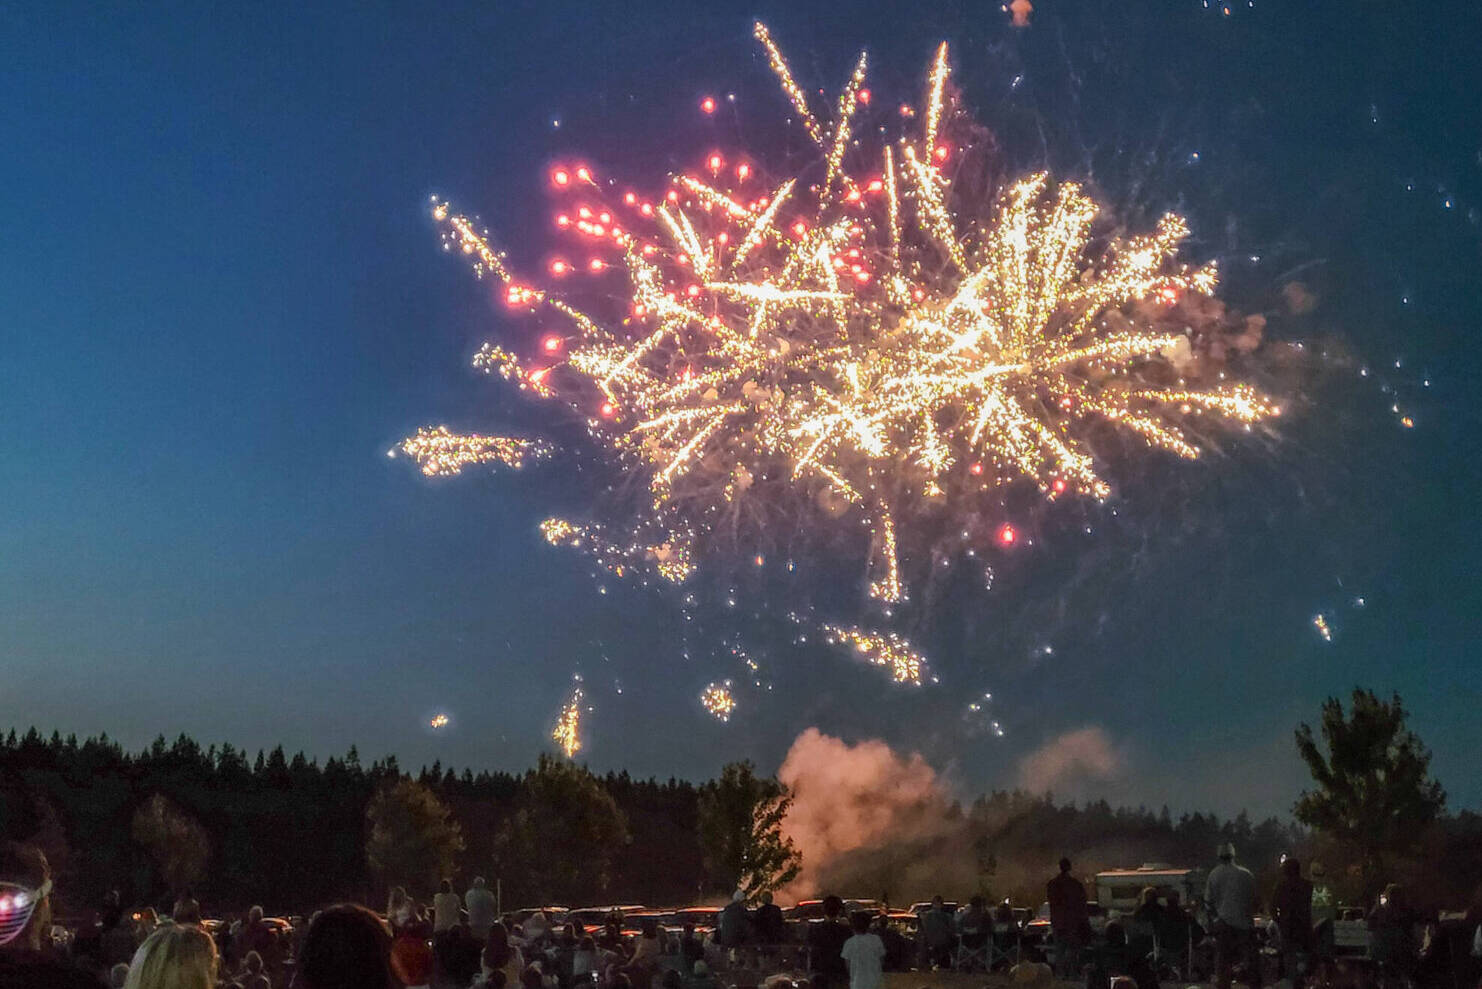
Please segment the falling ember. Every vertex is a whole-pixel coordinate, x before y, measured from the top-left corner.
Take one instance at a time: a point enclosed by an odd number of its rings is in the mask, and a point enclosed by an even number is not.
[[[830,645],[853,648],[856,655],[872,665],[886,668],[896,682],[920,686],[927,663],[924,656],[914,650],[908,641],[893,632],[875,632],[852,626],[848,627],[826,624],[821,629]]]
[[[736,707],[736,702],[729,682],[723,683],[711,683],[702,692],[700,697],[701,703],[707,712],[721,722],[728,722]]]
[[[393,457],[398,450],[416,461],[422,472],[428,476],[453,476],[472,465],[496,462],[518,470],[531,460],[549,456],[550,448],[540,441],[507,437],[470,434],[454,434],[444,426],[422,428],[390,452]]]
[[[1326,618],[1323,614],[1319,613],[1312,620],[1312,624],[1320,637],[1326,642],[1332,642],[1332,631]]]
[[[578,685],[574,687],[569,699],[560,710],[556,724],[550,736],[564,754],[567,759],[571,759],[582,747],[580,732],[581,727],[583,694],[582,688]]]
[[[634,521],[634,537],[609,541],[644,553],[640,531],[685,529],[686,553],[744,498],[795,496],[792,506],[822,506],[828,518],[870,522],[872,595],[885,602],[904,600],[902,567],[916,538],[895,520],[915,518],[923,497],[960,518],[977,515],[987,488],[1026,480],[1050,498],[1070,491],[1103,499],[1112,492],[1087,441],[1107,426],[1135,435],[1154,449],[1191,459],[1200,453],[1179,410],[1249,425],[1278,415],[1276,406],[1249,385],[1231,383],[1202,391],[1171,387],[1169,354],[1188,337],[1156,323],[1139,303],[1213,294],[1217,271],[1177,260],[1190,229],[1181,217],[1168,213],[1147,233],[1118,237],[1093,227],[1101,209],[1078,185],[1035,173],[1009,185],[986,215],[977,195],[958,193],[945,162],[953,156],[947,47],[937,49],[922,110],[901,107],[918,132],[873,150],[862,144],[853,115],[868,100],[862,55],[829,121],[819,117],[816,97],[799,85],[764,25],[754,31],[817,155],[805,177],[788,178],[750,202],[731,187],[719,152],[703,159],[699,175],[678,173],[661,203],[644,205],[642,240],[624,235],[622,262],[592,259],[591,270],[624,270],[628,295],[617,308],[593,291],[592,314],[560,295],[537,290],[528,301],[573,325],[562,346],[566,358],[549,369],[574,405],[615,421],[591,432],[613,458],[647,480],[653,508]],[[436,199],[432,206],[448,247],[470,258],[477,273],[514,283],[501,255],[470,221]],[[598,205],[579,209],[576,230],[604,237],[611,220]],[[1019,542],[1017,530],[1006,524],[995,531],[1000,546]],[[585,164],[567,178],[598,188]],[[873,647],[883,656],[898,648],[882,637]],[[572,265],[556,258],[550,274],[567,275]],[[737,182],[756,175],[751,166],[736,166]],[[557,392],[543,379],[538,395]]]
[[[701,111],[706,114],[713,114],[716,108],[716,101],[711,97],[707,96],[701,100],[700,105]]]

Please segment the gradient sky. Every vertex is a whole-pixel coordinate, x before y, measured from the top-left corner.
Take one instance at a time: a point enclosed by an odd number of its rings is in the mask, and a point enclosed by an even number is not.
[[[1482,27],[1474,4],[1287,3],[1037,2],[1031,28],[1015,31],[996,3],[956,0],[909,19],[906,4],[784,3],[481,3],[447,4],[8,4],[0,8],[0,607],[0,724],[112,736],[138,747],[159,733],[295,749],[512,769],[532,763],[576,670],[588,683],[590,765],[698,778],[743,755],[773,769],[803,728],[918,750],[966,791],[1016,783],[1023,758],[1081,728],[1099,727],[1112,768],[1106,778],[1061,778],[1057,792],[1191,808],[1285,812],[1304,781],[1289,734],[1327,696],[1361,685],[1402,694],[1456,807],[1482,805],[1478,564],[1482,77],[1472,50]],[[1112,466],[1121,500],[1045,520],[1037,545],[1000,562],[993,593],[954,595],[921,633],[944,683],[908,692],[838,655],[790,644],[774,585],[751,587],[758,620],[710,606],[683,637],[675,602],[610,583],[602,596],[582,560],[542,545],[534,528],[552,503],[582,501],[560,475],[475,475],[431,484],[384,451],[424,422],[487,430],[531,415],[467,363],[484,339],[529,340],[463,266],[441,254],[424,202],[435,191],[482,215],[531,269],[554,247],[541,177],[551,162],[575,153],[638,183],[746,138],[759,155],[789,142],[784,106],[748,34],[752,17],[766,19],[807,85],[837,87],[860,45],[871,50],[876,95],[913,102],[935,41],[950,40],[964,96],[1016,164],[1086,179],[1135,221],[1178,206],[1196,228],[1190,254],[1221,260],[1232,306],[1271,314],[1270,338],[1309,342],[1309,362],[1272,370],[1288,401],[1278,436],[1190,466],[1141,456]],[[720,726],[698,710],[698,689],[737,670],[708,652],[742,624],[776,687]],[[1321,300],[1310,317],[1283,317],[1279,288],[1296,276]],[[1004,738],[964,720],[966,699],[987,689]],[[735,110],[708,121],[695,108],[701,94],[736,92]],[[1333,616],[1334,642],[1322,643],[1310,625],[1318,611]],[[437,737],[421,726],[437,710],[455,722]],[[1402,431],[1393,401],[1418,423]]]

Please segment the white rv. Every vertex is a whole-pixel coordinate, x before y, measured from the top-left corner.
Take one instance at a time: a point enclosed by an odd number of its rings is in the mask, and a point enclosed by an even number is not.
[[[1095,877],[1096,901],[1107,910],[1127,914],[1135,910],[1139,903],[1142,891],[1149,886],[1158,889],[1160,897],[1176,890],[1185,908],[1204,895],[1206,873],[1199,869],[1179,868],[1163,863],[1146,863],[1134,869],[1109,870],[1097,873]]]

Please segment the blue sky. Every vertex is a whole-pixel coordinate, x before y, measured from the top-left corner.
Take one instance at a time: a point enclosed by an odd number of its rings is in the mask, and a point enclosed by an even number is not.
[[[1455,804],[1478,805],[1477,549],[1478,210],[1482,204],[1474,13],[1343,4],[1206,10],[1199,0],[1148,5],[1040,2],[1029,30],[1014,31],[996,4],[959,0],[924,15],[855,12],[840,4],[483,4],[149,5],[19,4],[0,10],[0,174],[7,234],[0,243],[0,723],[112,735],[137,746],[159,733],[326,753],[397,753],[403,761],[515,768],[532,763],[575,671],[588,681],[591,765],[697,777],[743,755],[772,768],[804,727],[921,750],[967,790],[1013,782],[1022,757],[1069,731],[1096,724],[1118,748],[1125,771],[1081,790],[1154,805],[1283,811],[1303,784],[1289,732],[1327,696],[1360,684],[1403,693]],[[1124,464],[1125,501],[1081,542],[1058,530],[1004,566],[994,593],[957,599],[923,634],[945,683],[910,694],[823,650],[794,647],[775,616],[753,623],[749,647],[766,658],[777,686],[721,727],[697,709],[698,688],[734,671],[708,652],[738,621],[722,614],[683,634],[675,602],[615,585],[599,596],[584,564],[540,544],[534,526],[552,503],[580,497],[555,476],[480,475],[431,484],[383,453],[422,423],[493,429],[531,413],[467,366],[479,343],[520,334],[483,286],[440,252],[424,201],[436,191],[481,214],[533,269],[551,247],[541,177],[550,162],[576,152],[636,181],[745,136],[755,150],[785,145],[784,109],[748,35],[753,15],[767,19],[808,85],[837,86],[858,46],[871,49],[879,92],[910,101],[936,39],[951,40],[965,99],[999,135],[1008,159],[1092,180],[1127,211],[1183,207],[1197,231],[1191,251],[1221,259],[1232,304],[1280,314],[1279,289],[1297,267],[1322,300],[1310,320],[1272,318],[1272,338],[1317,340],[1346,359],[1281,376],[1297,397],[1279,445],[1189,467]],[[1007,735],[999,740],[962,722],[962,698],[990,688]],[[694,109],[700,93],[737,92],[737,124],[719,132]],[[1319,610],[1336,616],[1335,642],[1320,643],[1309,623]],[[1418,428],[1402,433],[1387,410],[1393,400],[1414,410]],[[442,709],[453,729],[434,738],[421,723]]]

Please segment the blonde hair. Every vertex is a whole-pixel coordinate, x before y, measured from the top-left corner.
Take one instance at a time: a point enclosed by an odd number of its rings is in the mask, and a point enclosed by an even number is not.
[[[148,936],[133,957],[123,989],[214,989],[218,963],[216,947],[211,937],[196,925],[169,925],[158,929]]]

